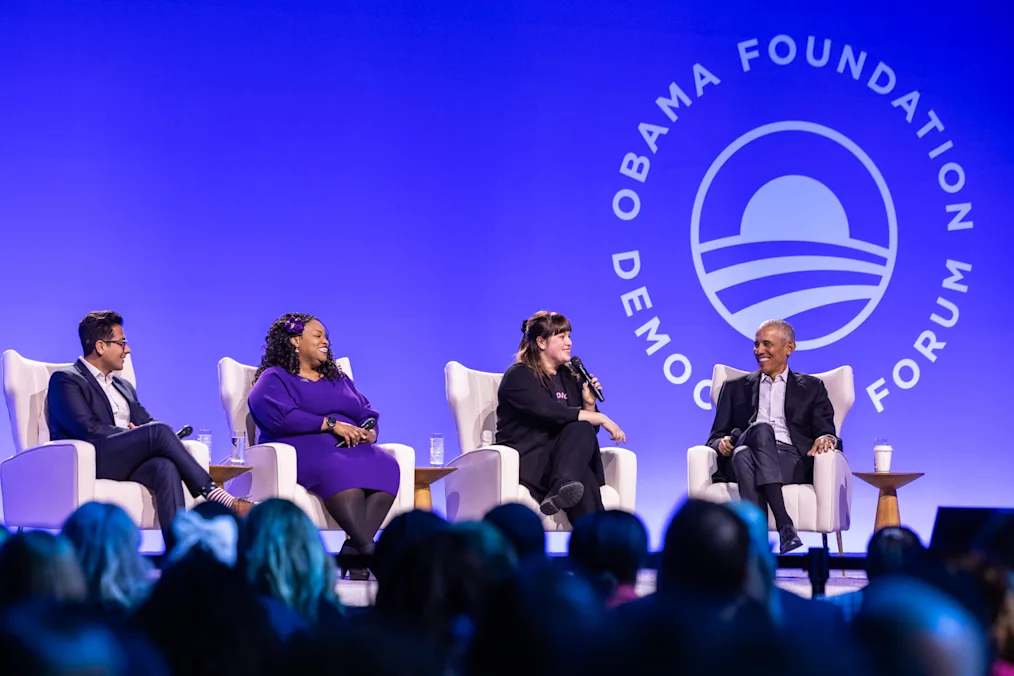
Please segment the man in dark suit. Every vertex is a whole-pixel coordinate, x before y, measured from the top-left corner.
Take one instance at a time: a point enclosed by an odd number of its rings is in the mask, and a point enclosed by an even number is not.
[[[770,505],[779,534],[781,554],[803,545],[784,506],[782,485],[813,483],[813,456],[835,449],[839,442],[835,436],[834,413],[824,384],[816,377],[789,371],[787,361],[795,347],[793,327],[783,320],[767,320],[756,333],[753,351],[760,370],[725,382],[719,397],[715,419],[707,445],[718,451],[718,467],[713,480],[738,483],[741,498],[758,505],[765,513]],[[741,431],[737,440],[729,435],[737,429]]]
[[[190,454],[169,425],[154,420],[141,404],[131,383],[113,374],[122,370],[130,350],[122,329],[123,317],[112,311],[91,312],[80,322],[78,331],[84,355],[68,368],[53,373],[50,379],[47,400],[50,435],[53,440],[72,439],[87,441],[95,446],[96,478],[137,482],[149,488],[154,495],[159,523],[164,536],[169,534],[177,510],[184,506],[183,483],[194,497],[200,496],[226,505],[242,516],[252,507],[252,503],[234,497],[214,484],[210,476]]]

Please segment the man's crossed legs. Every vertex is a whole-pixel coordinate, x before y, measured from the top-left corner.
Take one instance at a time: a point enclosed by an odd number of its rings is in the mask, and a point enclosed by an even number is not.
[[[741,498],[758,505],[766,515],[770,506],[779,533],[781,554],[803,546],[785,507],[782,489],[783,485],[808,483],[812,481],[812,458],[801,456],[794,446],[777,441],[772,426],[768,423],[753,423],[733,443],[736,448],[732,460],[733,470]]]

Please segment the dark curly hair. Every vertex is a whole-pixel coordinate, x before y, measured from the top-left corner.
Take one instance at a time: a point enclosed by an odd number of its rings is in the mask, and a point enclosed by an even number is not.
[[[299,373],[300,363],[298,354],[290,339],[294,336],[301,335],[306,324],[313,320],[320,321],[315,316],[303,313],[287,313],[273,322],[266,335],[262,359],[254,379],[254,383],[266,369],[278,365],[294,376]],[[315,370],[324,378],[332,381],[344,377],[342,370],[335,361],[329,345],[326,361]]]

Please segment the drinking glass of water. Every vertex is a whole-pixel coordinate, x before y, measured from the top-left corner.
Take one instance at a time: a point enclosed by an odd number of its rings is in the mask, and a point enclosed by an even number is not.
[[[431,436],[430,443],[430,465],[436,467],[443,466],[444,462],[444,441],[442,433],[435,433]]]
[[[232,449],[230,461],[234,465],[241,465],[245,464],[246,436],[246,431],[241,430],[233,432],[232,439]]]

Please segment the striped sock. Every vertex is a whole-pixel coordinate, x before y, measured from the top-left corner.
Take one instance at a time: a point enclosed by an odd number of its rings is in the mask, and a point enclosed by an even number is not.
[[[212,501],[220,503],[229,508],[231,508],[237,499],[220,487],[216,487],[207,494],[206,499]]]

